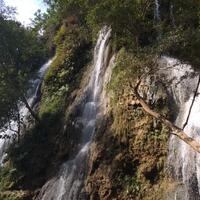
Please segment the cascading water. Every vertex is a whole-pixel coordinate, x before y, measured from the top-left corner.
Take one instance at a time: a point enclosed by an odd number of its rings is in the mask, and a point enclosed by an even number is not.
[[[181,64],[178,60],[172,58],[166,57],[161,58],[161,67],[165,66],[161,71],[164,75],[169,83],[168,91],[171,98],[171,108],[176,117],[175,124],[179,127],[183,129],[189,136],[200,142],[200,125],[199,121],[200,117],[200,95],[199,97],[200,89],[200,84],[199,74],[195,73],[191,66],[185,64]],[[179,183],[175,191],[169,194],[167,200],[200,200],[200,155],[184,142],[172,135],[170,139],[169,146],[169,152],[168,161],[169,169],[172,175],[177,181]]]
[[[28,100],[27,101],[31,108],[35,108],[34,107],[37,103],[39,96],[40,85],[46,71],[51,64],[53,60],[54,59],[50,59],[49,61],[40,68],[36,75],[36,78],[29,81],[31,85],[31,89],[27,92],[28,98]],[[3,161],[6,155],[6,151],[9,146],[9,145],[11,142],[11,140],[9,139],[0,139],[0,165],[4,164],[3,163]],[[11,137],[12,138],[14,132],[13,131],[13,130],[17,131],[18,127],[18,125],[17,121],[14,121],[14,120],[10,122],[10,127],[8,128],[4,131],[0,133],[1,136],[6,135]],[[27,119],[29,115],[29,112],[25,105],[21,105],[19,109],[20,118],[23,119],[23,124],[27,125],[28,122]]]
[[[189,136],[200,142],[200,125],[199,121],[200,117],[200,77],[189,65],[183,64],[179,61],[175,59],[167,57],[163,57],[160,61],[161,65],[161,71],[170,84],[170,87],[168,87],[168,91],[172,99],[172,109],[176,117],[175,124],[179,127],[183,129]],[[197,153],[186,144],[175,136],[172,135],[170,139],[169,146],[169,156],[168,158],[170,171],[175,179],[180,183],[176,190],[170,194],[167,198],[169,200],[200,200],[200,155]],[[155,8],[154,15],[156,20],[160,22],[160,8],[159,1],[155,0]],[[173,4],[170,7],[170,16],[172,21],[172,25],[175,26],[175,21],[173,13]],[[162,71],[163,65],[164,67]]]
[[[174,7],[172,3],[170,6],[170,16],[173,28],[174,27],[177,26],[175,24],[174,11]]]
[[[154,10],[154,20],[157,22],[161,21],[161,20],[160,5],[159,0],[154,0],[155,9]],[[177,26],[176,25],[175,22],[174,11],[174,7],[172,3],[169,8],[169,13],[171,22],[173,27]]]
[[[97,117],[100,111],[99,107],[101,103],[101,99],[103,86],[103,82],[105,74],[105,69],[108,65],[109,53],[109,41],[111,34],[111,29],[105,26],[101,31],[94,52],[94,68],[88,85],[86,91],[87,95],[87,99],[84,104],[81,119],[83,126],[81,140],[81,147],[79,151],[76,156],[72,159],[63,164],[59,172],[58,176],[52,179],[45,184],[42,189],[38,197],[38,200],[72,200],[85,199],[82,195],[82,190],[84,183],[85,174],[87,170],[87,161],[89,146],[93,135],[95,131],[95,125]]]
[[[159,0],[155,0],[155,5],[154,14],[154,18],[158,21],[160,21],[160,7]]]

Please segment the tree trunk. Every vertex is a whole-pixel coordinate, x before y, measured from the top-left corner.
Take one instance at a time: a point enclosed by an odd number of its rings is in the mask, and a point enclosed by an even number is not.
[[[22,100],[26,107],[29,111],[31,115],[36,121],[38,123],[40,123],[40,120],[38,116],[37,115],[30,106],[24,95],[22,95]]]
[[[200,145],[197,141],[190,137],[180,128],[175,125],[174,124],[159,113],[156,112],[150,108],[150,107],[144,100],[140,95],[138,92],[138,89],[141,82],[141,79],[140,79],[137,84],[134,88],[134,92],[135,96],[140,104],[146,112],[158,120],[159,120],[164,124],[169,127],[172,131],[172,134],[176,135],[178,137],[186,143],[193,149],[197,152],[200,153]]]

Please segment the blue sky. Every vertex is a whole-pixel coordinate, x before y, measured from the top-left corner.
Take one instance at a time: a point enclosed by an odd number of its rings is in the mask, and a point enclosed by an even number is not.
[[[31,23],[30,17],[31,18],[35,17],[34,16],[34,13],[39,9],[44,12],[46,8],[45,9],[45,5],[42,2],[42,0],[4,0],[6,4],[6,5],[13,6],[17,8],[17,12],[16,19],[22,23],[22,24],[27,25]]]

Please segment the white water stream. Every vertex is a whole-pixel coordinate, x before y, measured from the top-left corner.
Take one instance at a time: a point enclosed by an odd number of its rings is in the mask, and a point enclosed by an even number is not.
[[[171,97],[171,103],[170,108],[175,117],[175,124],[179,127],[191,137],[200,142],[200,85],[200,74],[194,72],[190,65],[182,64],[179,60],[168,57],[163,57],[160,61],[161,74],[163,74],[166,79],[168,83],[168,92]],[[172,135],[170,138],[169,147],[168,165],[172,176],[174,177],[179,184],[174,191],[169,194],[167,198],[169,200],[200,200],[200,154],[195,152],[194,150],[185,143],[176,137]],[[159,1],[155,0],[155,18],[158,22],[160,19],[160,8]],[[170,14],[173,26],[175,26],[175,22],[173,12],[173,5],[171,5],[170,10]]]
[[[167,57],[164,57],[161,59],[160,66],[164,69],[160,71],[165,77],[168,83],[168,90],[170,97],[171,95],[170,108],[175,116],[175,124],[179,127],[183,129],[189,136],[200,142],[200,95],[199,74],[194,72],[190,65],[183,64],[179,61],[175,59]],[[200,154],[196,152],[189,146],[184,142],[176,137],[172,135],[170,139],[169,146],[169,154],[168,159],[169,169],[173,177],[180,183],[176,190],[169,195],[168,200],[200,200]]]
[[[171,22],[173,27],[176,27],[175,19],[174,14],[174,7],[172,3],[170,6],[170,14]]]
[[[94,67],[87,88],[87,99],[83,107],[81,120],[83,125],[81,140],[81,147],[79,151],[72,160],[70,160],[63,164],[60,170],[58,175],[47,182],[43,187],[38,197],[38,200],[72,200],[85,199],[81,196],[83,192],[84,179],[87,171],[87,164],[88,152],[91,140],[93,135],[95,131],[95,125],[98,113],[100,112],[99,107],[101,103],[101,99],[104,79],[106,68],[108,64],[109,48],[109,40],[111,35],[111,31],[108,27],[104,27],[101,31],[94,51]]]
[[[51,59],[39,69],[36,75],[36,78],[29,81],[31,85],[31,89],[28,92],[28,99],[27,101],[32,108],[36,105],[39,97],[40,85],[46,71],[51,64],[53,60],[54,59]],[[0,139],[0,165],[2,165],[5,157],[6,157],[6,151],[12,141],[12,139]],[[10,126],[9,128],[2,132],[0,132],[0,135],[7,135],[13,138],[14,132],[11,130],[13,130],[17,131],[18,127],[18,123],[16,121],[12,121],[10,122]],[[22,118],[23,120],[24,125],[28,124],[27,119],[29,115],[29,112],[25,105],[23,105],[25,104],[21,105],[19,111],[21,120]]]
[[[154,16],[155,20],[160,21],[160,7],[159,0],[155,0],[155,5]]]

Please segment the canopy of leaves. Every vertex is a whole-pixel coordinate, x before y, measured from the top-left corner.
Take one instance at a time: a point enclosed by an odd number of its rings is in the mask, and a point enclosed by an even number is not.
[[[200,2],[197,0],[187,0],[183,1],[179,0],[167,0],[159,1],[160,7],[160,20],[159,22],[155,20],[155,0],[45,0],[43,1],[49,5],[49,9],[46,15],[45,25],[50,25],[57,29],[62,23],[62,21],[67,19],[67,18],[76,16],[76,22],[84,24],[90,27],[91,31],[94,31],[96,36],[97,31],[104,25],[111,25],[113,32],[113,36],[119,48],[125,46],[134,49],[136,49],[154,44],[157,40],[161,38],[160,35],[164,35],[178,28],[182,27],[183,31],[189,29],[194,32],[199,26],[199,14]],[[56,26],[53,22],[57,21]]]
[[[32,32],[32,30],[24,27],[19,23],[13,20],[13,9],[5,6],[1,0],[0,21],[0,128],[7,122],[12,118],[16,118],[16,112],[18,112],[18,106],[22,96],[26,94],[27,88],[29,87],[28,82],[31,75],[45,60],[46,55],[46,51],[42,42],[39,37]]]

